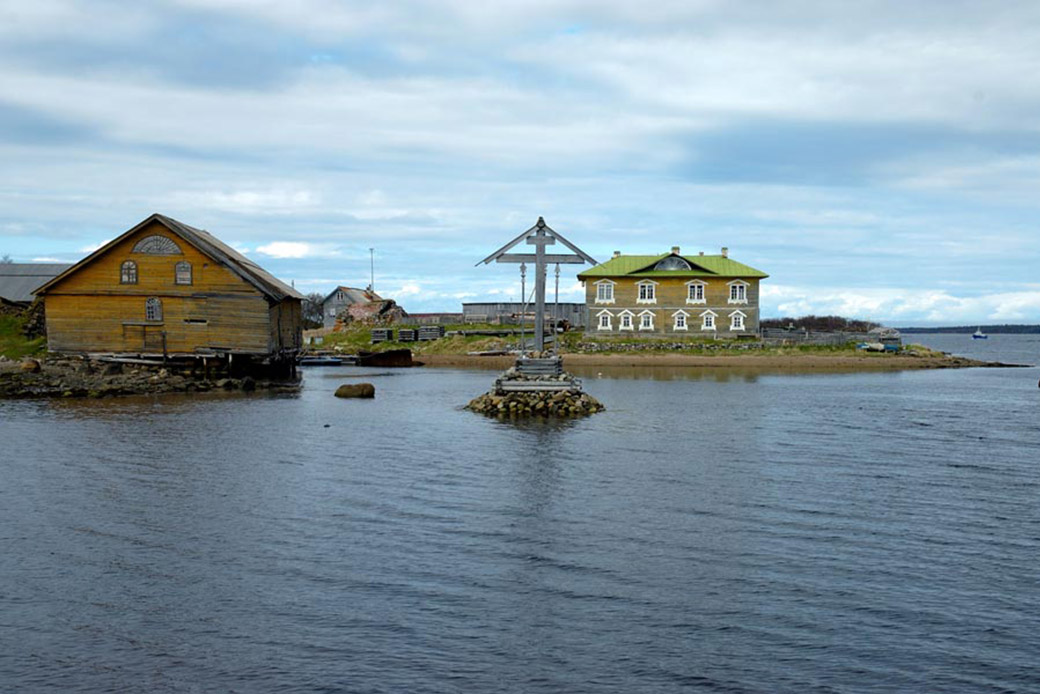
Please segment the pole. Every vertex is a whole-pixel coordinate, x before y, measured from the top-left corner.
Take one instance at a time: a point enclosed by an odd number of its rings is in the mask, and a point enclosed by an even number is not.
[[[526,289],[526,263],[520,263],[521,283],[521,299],[520,330],[521,339],[520,346],[521,354],[525,349],[525,335],[524,324],[526,312],[526,304],[527,300]]]
[[[544,351],[544,324],[546,271],[545,252],[545,241],[550,240],[546,235],[543,222],[539,227],[537,232],[536,253],[536,294],[535,339],[534,345],[537,352]]]
[[[374,293],[374,248],[370,247],[369,249],[370,253],[370,283],[369,287],[370,291]]]
[[[553,345],[555,354],[559,354],[558,345],[558,340],[559,332],[558,328],[559,316],[559,289],[560,267],[559,262],[555,266],[555,297],[553,315]]]

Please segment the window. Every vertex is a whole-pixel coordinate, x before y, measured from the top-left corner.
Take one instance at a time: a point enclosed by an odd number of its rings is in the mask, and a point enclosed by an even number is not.
[[[715,320],[716,314],[710,311],[708,311],[702,314],[702,330],[715,330]]]
[[[614,283],[609,281],[602,281],[596,284],[597,289],[596,300],[597,303],[614,303]]]
[[[744,324],[745,314],[739,311],[736,311],[730,315],[731,322],[730,329],[734,331],[741,331],[745,329],[745,322]]]
[[[634,326],[632,321],[633,315],[631,312],[625,311],[620,314],[620,321],[619,330],[632,330]]]
[[[653,330],[654,328],[653,320],[654,316],[652,312],[648,311],[645,311],[640,314],[640,319],[639,330]]]
[[[730,284],[729,303],[747,303],[747,283],[739,281],[737,281]]]
[[[692,269],[689,263],[682,258],[676,255],[672,255],[661,260],[654,266],[654,270],[679,270],[688,271]]]
[[[673,315],[674,319],[674,330],[679,331],[685,331],[688,329],[687,322],[687,313],[683,311],[678,311]]]
[[[698,281],[688,283],[688,289],[687,304],[701,304],[705,303],[705,283]]]
[[[638,296],[637,303],[656,303],[655,283],[650,281],[646,281],[638,283]]]
[[[602,311],[598,316],[598,330],[612,330],[611,319],[611,314],[606,311]]]
[[[128,260],[122,263],[120,279],[121,284],[135,284],[138,282],[137,267],[136,262]]]
[[[180,249],[175,242],[165,236],[153,235],[140,240],[134,247],[132,251],[134,253],[157,255],[181,255]]]
[[[175,284],[182,285],[192,285],[192,267],[190,262],[182,261],[175,264]]]
[[[145,316],[146,320],[151,321],[161,321],[163,318],[161,300],[154,297],[146,299]]]

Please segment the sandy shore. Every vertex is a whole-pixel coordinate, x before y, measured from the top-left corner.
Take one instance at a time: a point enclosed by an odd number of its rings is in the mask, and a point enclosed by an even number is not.
[[[679,367],[758,369],[773,371],[833,371],[837,372],[882,371],[1000,366],[1006,365],[979,361],[958,357],[919,357],[904,355],[867,353],[854,355],[812,355],[804,354],[782,355],[730,355],[708,356],[680,354],[564,354],[564,362],[567,368],[617,368],[626,369],[656,367],[674,368]],[[515,358],[511,356],[416,355],[418,360],[431,367],[474,368],[502,370],[513,365]]]

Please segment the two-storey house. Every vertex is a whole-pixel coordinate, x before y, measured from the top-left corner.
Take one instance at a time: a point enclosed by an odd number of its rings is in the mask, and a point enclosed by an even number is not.
[[[759,328],[759,283],[768,274],[729,258],[726,247],[719,255],[681,255],[679,247],[673,247],[669,253],[657,255],[623,255],[618,252],[609,260],[577,275],[585,285],[588,310],[587,331],[608,334],[708,335],[729,337],[757,333]]]

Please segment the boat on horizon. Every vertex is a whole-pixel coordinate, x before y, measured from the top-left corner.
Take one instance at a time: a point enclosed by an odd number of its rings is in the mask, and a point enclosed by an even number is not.
[[[976,331],[972,335],[972,339],[988,339],[988,335],[981,330],[981,326],[979,326]]]

